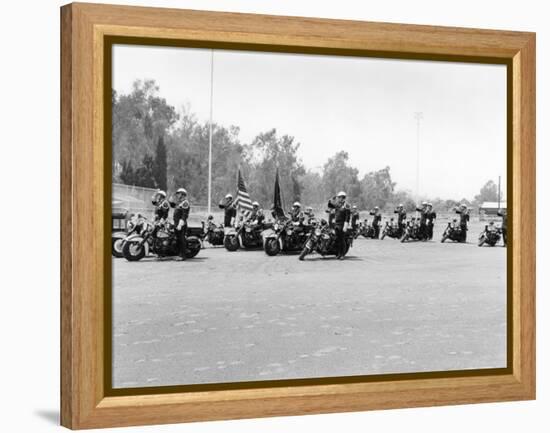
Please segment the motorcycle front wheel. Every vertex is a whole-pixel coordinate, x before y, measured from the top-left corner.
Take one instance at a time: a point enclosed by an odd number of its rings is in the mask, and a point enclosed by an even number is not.
[[[227,250],[232,252],[237,250],[239,247],[239,243],[237,237],[238,236],[232,235],[230,236],[226,236],[224,240],[224,245]]]
[[[280,248],[279,243],[277,239],[272,238],[268,239],[267,239],[265,243],[264,248],[265,251],[268,256],[275,256],[280,252]]]
[[[404,236],[400,239],[401,243],[403,243],[407,241],[409,236],[405,234],[406,235],[402,235]]]
[[[380,240],[383,240],[385,238],[386,234],[384,231],[381,235]]]
[[[123,254],[122,250],[124,242],[124,239],[120,238],[113,238],[112,241],[112,255],[117,258],[122,258]]]
[[[144,245],[142,245],[140,241],[126,241],[122,249],[123,255],[128,261],[138,261],[142,259],[145,255],[145,249]]]
[[[192,258],[194,257],[200,252],[201,248],[201,243],[198,240],[194,241],[188,242],[187,248],[185,254],[186,258]]]

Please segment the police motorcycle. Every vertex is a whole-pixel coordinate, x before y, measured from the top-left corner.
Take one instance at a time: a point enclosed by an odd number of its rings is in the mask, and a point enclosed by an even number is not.
[[[216,225],[213,220],[213,216],[209,214],[206,224],[203,220],[201,223],[202,229],[201,239],[207,241],[210,245],[215,246],[219,246],[224,245],[224,228],[222,224]]]
[[[224,239],[224,245],[227,250],[232,252],[240,248],[245,249],[255,249],[263,247],[263,232],[274,225],[271,223],[265,223],[257,224],[249,220],[245,220],[241,217],[240,221],[235,228],[231,228],[226,231]]]
[[[448,224],[444,231],[442,236],[441,243],[443,243],[448,239],[457,242],[462,242],[462,229],[458,223],[455,217],[452,222],[448,222]]]
[[[420,223],[418,218],[413,218],[407,222],[400,240],[403,243],[410,240],[424,241],[428,239],[427,236],[427,232],[422,233],[422,231],[420,227]]]
[[[286,220],[282,219],[277,221],[273,224],[272,231],[269,235],[265,236],[264,243],[264,250],[268,256],[274,256],[283,251],[284,252],[301,251],[305,243],[309,233],[312,229],[312,225],[304,225],[289,219]],[[314,224],[313,220],[311,224]]]
[[[123,247],[123,255],[129,261],[138,261],[150,253],[156,254],[159,258],[163,257],[178,256],[179,252],[177,234],[174,225],[164,221],[160,221],[153,224],[148,224],[147,230],[140,235],[133,236],[125,241]],[[187,243],[186,258],[193,258],[198,254],[201,248],[200,238],[201,228],[187,228],[186,245]]]
[[[122,257],[121,250],[121,240],[126,237],[131,228],[130,221],[127,217],[128,211],[124,209],[117,209],[112,211],[112,229],[111,233],[112,245],[112,255],[115,257]]]
[[[493,224],[494,222],[489,223],[491,224],[485,225],[484,231],[479,235],[478,240],[478,246],[480,247],[486,244],[490,246],[494,246],[500,241],[501,235],[501,229]]]
[[[307,238],[303,248],[299,256],[299,260],[303,260],[309,253],[316,252],[323,256],[337,254],[336,247],[336,237],[335,230],[331,227],[329,225],[326,220],[321,219],[321,221],[315,224],[312,229]],[[345,255],[347,254],[353,243],[353,239],[354,235],[353,230],[347,230],[345,237]]]
[[[361,225],[358,234],[359,236],[359,234],[365,238],[375,239],[376,237],[376,232],[374,227],[371,222],[370,222],[366,220]]]
[[[380,239],[382,240],[387,236],[394,239],[398,239],[401,238],[402,233],[397,223],[395,221],[394,223],[394,218],[391,218],[390,221],[386,221],[381,233]]]
[[[112,255],[117,258],[121,258],[124,257],[122,250],[126,240],[134,236],[139,235],[146,230],[149,223],[146,218],[139,214],[126,222],[126,231],[122,231],[116,232],[112,234]]]

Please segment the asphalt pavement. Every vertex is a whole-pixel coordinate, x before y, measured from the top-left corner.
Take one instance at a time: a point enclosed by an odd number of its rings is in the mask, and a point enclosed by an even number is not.
[[[302,263],[295,255],[267,256],[262,250],[229,252],[222,247],[202,249],[197,258],[183,262],[146,258],[139,262],[128,262],[124,259],[113,259],[113,382],[114,388],[265,380],[504,367],[506,363],[506,249],[501,246],[479,248],[475,242],[481,225],[473,223],[468,244],[439,243],[439,230],[434,241],[402,243],[393,239],[377,240],[357,239],[345,261],[311,255]]]

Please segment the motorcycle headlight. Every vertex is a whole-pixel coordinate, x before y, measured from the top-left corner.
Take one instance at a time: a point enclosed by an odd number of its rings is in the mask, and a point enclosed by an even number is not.
[[[314,233],[315,233],[316,236],[320,236],[321,235],[321,231],[320,229],[316,229]]]

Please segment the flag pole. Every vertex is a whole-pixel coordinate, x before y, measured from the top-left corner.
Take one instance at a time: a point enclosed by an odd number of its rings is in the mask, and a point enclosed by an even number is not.
[[[213,85],[214,63],[214,51],[212,48],[211,53],[211,71],[210,78],[210,109],[209,132],[209,148],[208,171],[208,214],[211,214],[211,208],[212,186],[212,135],[213,113]]]

